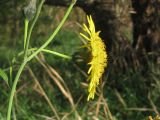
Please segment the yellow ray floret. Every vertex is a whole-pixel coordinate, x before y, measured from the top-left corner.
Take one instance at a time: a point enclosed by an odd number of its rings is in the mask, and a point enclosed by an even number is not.
[[[100,31],[96,32],[94,23],[91,16],[87,16],[87,19],[89,27],[87,27],[84,23],[83,28],[83,30],[89,35],[87,35],[80,33],[82,37],[86,39],[87,41],[88,39],[88,44],[91,51],[91,53],[92,57],[90,62],[89,63],[90,67],[88,71],[89,77],[90,78],[88,78],[90,82],[89,84],[88,93],[89,91],[88,100],[87,98],[88,102],[90,99],[94,99],[94,96],[96,91],[96,87],[99,83],[99,79],[100,79],[104,71],[104,69],[107,65],[107,54],[105,49],[105,45],[99,35]]]

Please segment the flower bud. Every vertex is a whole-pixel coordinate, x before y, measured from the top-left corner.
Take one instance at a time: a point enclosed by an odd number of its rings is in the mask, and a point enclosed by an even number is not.
[[[31,20],[33,19],[36,12],[36,0],[30,0],[29,4],[24,8],[24,14],[26,18],[26,19]]]

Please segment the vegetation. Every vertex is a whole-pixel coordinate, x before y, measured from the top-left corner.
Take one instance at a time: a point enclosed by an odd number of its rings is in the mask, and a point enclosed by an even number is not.
[[[148,51],[148,50],[141,49],[141,43],[143,47],[143,40],[136,49],[132,44],[134,37],[129,12],[122,12],[124,11],[129,11],[131,2],[125,2],[126,6],[124,8],[122,2],[115,1],[116,15],[118,22],[114,20],[115,27],[117,24],[121,26],[113,33],[108,33],[113,36],[108,38],[115,38],[109,51],[109,62],[98,87],[94,100],[87,101],[88,89],[87,73],[89,66],[87,64],[90,60],[90,56],[88,50],[82,47],[85,41],[79,34],[82,30],[82,25],[85,21],[86,15],[80,8],[74,8],[72,12],[60,31],[54,38],[52,42],[46,47],[50,54],[44,51],[40,52],[37,56],[28,63],[26,65],[20,77],[14,98],[11,117],[14,120],[66,120],[137,120],[152,120],[152,117],[158,119],[160,108],[160,67],[158,41],[156,47],[152,44],[154,49]],[[18,70],[23,59],[24,40],[24,25],[25,17],[23,11],[24,6],[29,5],[27,0],[14,1],[1,0],[0,5],[0,57],[0,120],[6,120],[10,95],[11,90]],[[33,29],[30,41],[30,47],[36,49],[43,45],[59,24],[65,14],[66,8],[43,5],[40,15]],[[28,49],[27,55],[30,56],[34,51]],[[154,36],[158,36],[157,32],[154,28]],[[155,22],[158,27],[155,28],[159,30],[159,23]],[[40,2],[41,0],[37,1],[37,9]],[[55,52],[62,53],[60,57]],[[157,40],[160,41],[158,37]]]

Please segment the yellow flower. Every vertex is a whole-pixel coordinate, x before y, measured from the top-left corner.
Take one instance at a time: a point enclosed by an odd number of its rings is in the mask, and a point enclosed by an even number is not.
[[[87,36],[81,33],[80,34],[81,36],[87,40],[88,40],[88,45],[86,46],[90,48],[92,57],[90,62],[88,63],[90,66],[89,71],[88,69],[89,78],[88,78],[90,82],[89,85],[88,91],[89,93],[87,101],[88,100],[89,102],[90,98],[93,99],[94,99],[94,96],[96,91],[96,87],[99,83],[99,80],[104,72],[104,69],[107,65],[107,54],[105,49],[105,45],[103,41],[102,40],[99,35],[100,31],[96,32],[94,23],[91,16],[87,16],[87,19],[89,26],[88,28],[84,23],[83,28],[83,30],[88,34]]]
[[[157,115],[155,118],[152,118],[152,116],[150,116],[149,115],[148,120],[160,120],[160,116]]]

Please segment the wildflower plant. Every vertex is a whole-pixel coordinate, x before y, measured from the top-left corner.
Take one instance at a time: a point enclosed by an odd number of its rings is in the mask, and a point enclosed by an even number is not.
[[[100,36],[99,37],[100,31],[96,32],[95,27],[93,20],[91,16],[87,16],[87,19],[89,27],[87,27],[84,23],[83,26],[83,30],[89,35],[86,35],[82,33],[80,33],[81,36],[88,41],[87,48],[89,48],[92,57],[91,60],[88,64],[90,65],[90,67],[88,71],[89,76],[88,79],[90,81],[88,90],[89,94],[87,100],[94,99],[95,94],[96,92],[96,88],[99,83],[99,81],[101,77],[104,72],[104,70],[107,65],[107,55],[104,42],[102,40]]]
[[[32,32],[36,22],[37,22],[39,15],[41,11],[41,9],[45,1],[46,0],[40,0],[38,7],[36,7],[36,1],[38,0],[30,0],[30,2],[28,6],[24,9],[25,18],[24,23],[24,49],[22,53],[19,54],[22,55],[23,55],[23,61],[22,61],[11,88],[11,90],[8,107],[7,116],[7,120],[11,120],[11,116],[13,100],[16,89],[16,87],[22,72],[25,67],[27,63],[37,56],[40,52],[45,52],[61,57],[65,58],[70,59],[70,57],[60,53],[46,49],[46,48],[54,39],[54,38],[60,30],[63,25],[68,17],[73,7],[76,2],[76,0],[72,0],[72,1],[69,7],[68,8],[66,13],[61,21],[57,27],[54,31],[49,37],[44,44],[40,45],[42,46],[38,48],[29,48],[30,46],[30,40]],[[6,78],[3,73],[4,78],[3,76],[4,80]],[[0,73],[2,77],[2,73],[0,70],[1,73]],[[6,80],[7,82],[7,79]]]
[[[160,116],[157,115],[155,118],[152,118],[152,116],[150,116],[149,115],[148,120],[160,120]]]

